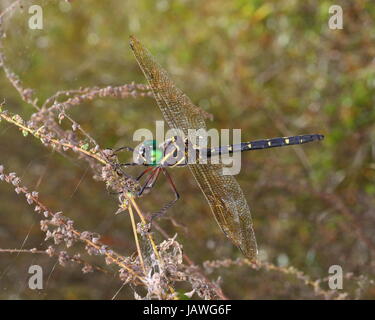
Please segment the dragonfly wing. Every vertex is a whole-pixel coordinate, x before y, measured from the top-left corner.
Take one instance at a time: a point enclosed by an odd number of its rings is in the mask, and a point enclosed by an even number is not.
[[[187,95],[183,93],[180,89],[176,87],[169,77],[167,73],[156,61],[151,54],[135,37],[130,37],[130,45],[138,63],[150,85],[153,93],[166,121],[171,128],[182,130],[187,137],[188,135],[187,129],[194,129],[205,128],[205,123],[204,118],[209,118],[213,117],[193,104]]]
[[[246,257],[252,260],[256,257],[257,252],[257,248],[250,211],[247,202],[239,185],[233,176],[224,176],[222,173],[223,166],[219,164],[215,165],[209,164],[193,164],[189,166],[197,182],[205,196],[209,204],[217,222],[223,231],[231,240],[235,245],[239,247]],[[189,98],[179,89],[174,84],[170,79],[166,71],[157,63],[151,54],[135,37],[131,37],[130,44],[137,61],[150,85],[158,105],[161,110],[166,121],[171,128],[182,130],[187,138],[189,129],[206,129],[205,119],[211,116],[193,104]]]
[[[223,231],[232,242],[242,251],[245,256],[251,260],[256,259],[257,253],[257,245],[249,207],[241,189],[238,183],[234,177],[230,175],[222,175],[223,165],[202,164],[188,165],[198,184],[206,198],[210,206],[214,216],[217,222]]]

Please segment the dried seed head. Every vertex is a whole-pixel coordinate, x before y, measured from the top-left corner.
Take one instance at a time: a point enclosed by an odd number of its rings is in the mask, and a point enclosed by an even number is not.
[[[101,255],[102,254],[103,255],[107,253],[108,247],[109,246],[103,245],[102,245],[99,251]]]
[[[92,240],[93,243],[96,244],[97,244],[100,239],[100,237],[93,237]]]
[[[29,205],[33,204],[33,199],[31,194],[30,193],[26,193],[25,195],[27,202]]]
[[[54,248],[55,247],[50,246],[46,249],[46,253],[51,257],[56,254],[54,253],[56,252]]]
[[[16,177],[12,180],[12,184],[15,186],[19,186],[19,185],[21,181],[22,180],[18,177]]]
[[[82,269],[82,271],[84,274],[93,272],[93,267],[91,265],[87,264],[86,263]]]
[[[59,112],[58,119],[60,123],[61,123],[61,122],[65,117],[65,115],[62,111],[60,114]]]
[[[78,125],[75,121],[72,125],[72,130],[75,131],[80,128],[79,123]]]
[[[18,187],[16,187],[15,190],[16,193],[19,194],[22,192],[22,188]]]
[[[17,176],[15,172],[12,172],[8,174],[9,180],[12,181],[16,178],[17,178]]]
[[[80,239],[83,240],[91,240],[93,236],[91,232],[87,231],[83,231],[80,236]]]
[[[46,241],[51,238],[52,238],[52,234],[51,231],[47,230],[46,230],[46,234],[45,241]],[[44,231],[45,231],[45,230],[41,229]]]
[[[110,256],[106,256],[105,261],[107,265],[109,265],[114,263],[114,261]]]
[[[67,266],[65,265],[69,262],[70,258],[66,251],[62,251],[59,253],[59,257],[58,260],[60,265],[63,266]]]
[[[108,157],[110,157],[114,155],[113,150],[109,149],[104,149],[103,152],[104,155]]]

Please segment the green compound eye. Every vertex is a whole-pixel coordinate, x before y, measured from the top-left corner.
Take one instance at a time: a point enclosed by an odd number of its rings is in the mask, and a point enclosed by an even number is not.
[[[157,147],[156,140],[145,140],[143,144],[143,151],[144,149],[143,155],[141,156],[145,157],[147,155],[147,151],[145,151],[147,149],[149,153],[148,153],[150,158],[149,159],[148,161],[150,162],[149,165],[155,166],[160,164],[161,161],[163,157],[163,151],[159,148]]]
[[[151,160],[153,165],[155,165],[159,164],[162,159],[163,155],[163,152],[159,149],[155,149],[151,151]]]

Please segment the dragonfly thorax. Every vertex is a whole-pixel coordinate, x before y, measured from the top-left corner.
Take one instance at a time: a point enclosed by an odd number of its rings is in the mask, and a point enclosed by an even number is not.
[[[136,162],[143,165],[150,166],[158,166],[165,167],[186,165],[186,151],[186,142],[178,137],[173,137],[168,139],[159,145],[158,146],[156,140],[147,140],[142,143],[139,147],[136,153]]]

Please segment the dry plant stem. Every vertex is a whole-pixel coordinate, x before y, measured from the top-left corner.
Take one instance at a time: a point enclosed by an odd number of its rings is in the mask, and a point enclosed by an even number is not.
[[[14,10],[17,5],[19,5],[20,1],[21,0],[15,0],[13,3],[6,8],[5,7],[4,11],[0,13],[0,22],[1,20],[6,14],[14,12],[13,10]]]
[[[147,96],[152,97],[152,93],[148,85],[131,83],[119,86],[109,86],[101,88],[97,87],[91,87],[65,91],[60,91],[55,94],[46,100],[42,106],[43,111],[48,107],[48,111],[53,111],[57,110],[64,111],[69,107],[78,105],[84,102],[93,100],[97,98],[102,98],[109,97],[122,99],[132,97],[134,98]],[[57,99],[62,96],[73,96],[62,102],[57,102]],[[49,107],[47,106],[52,105]]]
[[[42,112],[60,111],[59,116],[59,120],[66,118],[72,123],[72,127],[77,128],[93,145],[97,146],[96,141],[78,124],[65,112],[70,107],[79,105],[86,101],[91,101],[96,98],[113,97],[122,99],[130,97],[135,98],[139,96],[152,96],[150,88],[146,85],[133,83],[115,87],[110,86],[103,88],[83,88],[78,90],[60,91],[46,100],[42,107]],[[60,103],[56,102],[57,98],[62,95],[73,95],[76,94],[81,94]],[[47,110],[44,109],[52,102],[55,103]]]
[[[56,214],[52,212],[49,208],[40,201],[38,196],[34,195],[34,192],[30,193],[25,187],[18,187],[18,193],[22,193],[26,195],[31,204],[35,204],[40,210],[38,211],[46,213],[47,217],[56,218]],[[120,255],[112,250],[105,250],[103,254],[114,263],[123,268],[140,280],[141,283],[143,283],[144,278],[136,272],[130,267],[123,263],[124,257]],[[99,242],[95,243],[89,239],[85,238],[81,232],[75,229],[72,229],[72,233],[76,236],[76,239],[81,241],[100,252],[103,246],[103,244]],[[64,225],[64,222],[59,219],[55,219],[59,225]],[[12,183],[11,181],[8,183]]]
[[[46,254],[48,253],[44,250],[28,249],[4,249],[0,248],[0,253],[23,253],[40,254]]]
[[[68,148],[81,153],[97,160],[101,163],[103,164],[107,164],[107,161],[103,159],[103,158],[96,154],[69,143],[61,142],[60,140],[52,138],[49,138],[49,141],[56,145],[60,145],[60,146]],[[0,117],[9,122],[15,125],[20,128],[23,132],[25,132],[29,133],[40,140],[40,139],[47,138],[38,132],[41,128],[35,131],[29,128],[21,123],[19,123],[11,117],[7,115],[4,113],[0,113]]]
[[[308,276],[301,271],[291,266],[289,267],[280,267],[268,262],[252,262],[244,258],[235,260],[227,259],[210,261],[206,261],[204,264],[205,267],[209,269],[228,267],[236,265],[239,266],[247,265],[248,266],[255,270],[263,269],[267,271],[274,271],[288,275],[292,275],[306,285],[314,290],[314,294],[329,299],[336,295],[335,299],[339,300],[346,299],[348,295],[346,292],[342,292],[338,293],[334,291],[327,291],[321,288],[319,284],[323,281],[320,279],[314,281]]]
[[[17,75],[10,70],[6,65],[5,63],[5,59],[3,53],[0,52],[0,65],[3,69],[6,75],[13,87],[17,90],[23,101],[33,106],[36,110],[40,110],[39,106],[37,104],[37,100],[32,98],[33,94],[33,90],[31,89],[25,88],[23,87],[21,82]],[[1,36],[1,31],[0,33],[0,38]]]
[[[35,248],[31,249],[4,249],[0,248],[0,253],[11,253],[9,254],[18,253],[22,253],[39,254],[43,254],[45,255],[58,257],[59,255],[58,253],[54,253],[52,254],[46,250],[36,250]],[[73,262],[78,263],[84,265],[88,265],[94,269],[103,273],[108,274],[109,274],[108,270],[105,269],[95,265],[90,264],[85,261],[81,258],[75,256],[69,260]]]
[[[108,164],[107,160],[101,157],[96,154],[75,146],[68,143],[63,143],[57,139],[49,139],[53,144],[64,146],[69,148],[75,151],[81,152],[86,155],[91,157],[99,161],[103,164]],[[0,117],[9,122],[19,127],[21,131],[26,131],[34,136],[39,139],[43,139],[43,135],[39,134],[38,130],[35,131],[20,123],[14,119],[3,112],[4,113],[0,113]],[[136,210],[137,213],[141,219],[143,224],[146,224],[146,221],[141,211],[138,206],[133,197],[128,198]],[[162,266],[163,262],[158,252],[157,247],[151,235],[152,234],[148,234],[149,241],[151,242],[154,253]],[[130,272],[128,267],[120,263],[120,261],[111,257],[117,265],[119,265]],[[100,246],[97,246],[89,240],[85,240],[87,241],[97,249],[100,249]],[[138,246],[138,250],[140,255],[140,259],[142,259],[142,255],[140,253],[140,249]],[[174,291],[172,287],[170,287],[172,294]],[[138,276],[141,281],[144,278]],[[139,241],[136,237],[136,243]],[[129,197],[129,195],[126,196]]]
[[[68,115],[65,112],[65,117],[71,122],[73,126],[77,126],[80,132],[92,143],[95,147],[98,146],[98,145],[94,138],[93,138],[79,125]]]
[[[333,291],[327,291],[323,290],[320,286],[320,280],[312,281],[310,277],[305,274],[301,271],[292,266],[288,267],[280,267],[268,262],[261,262],[253,263],[246,259],[243,259],[244,263],[248,265],[253,268],[262,268],[268,271],[275,271],[286,274],[292,275],[304,283],[304,284],[313,288],[315,294],[323,296],[325,299],[329,299],[332,295],[336,294],[336,299],[344,299],[349,295],[345,292],[336,293]]]
[[[136,241],[136,246],[138,254],[143,271],[143,272],[146,276],[146,270],[144,264],[142,253],[140,246],[137,232],[135,222],[132,206],[130,205],[128,208],[129,213],[133,231],[134,235],[135,243]]]
[[[140,209],[132,196],[128,196],[128,198],[135,209],[143,224],[145,225],[147,224],[146,220],[143,215]],[[148,238],[153,248],[153,250],[158,260],[161,265],[163,264],[163,262],[157,249],[157,247],[153,239],[151,234],[148,234]]]
[[[198,268],[198,272],[205,281],[207,286],[209,286],[213,287],[213,289],[217,297],[222,300],[228,300],[228,297],[223,293],[222,289],[218,286],[212,286],[212,283],[203,272],[200,267],[197,266],[190,258],[185,252],[183,255],[184,260],[188,263],[189,266],[193,266]],[[153,222],[154,227],[162,234],[165,239],[167,239],[171,238],[166,232],[157,222]]]
[[[124,257],[117,253],[113,251],[112,254],[110,254],[106,252],[104,253],[106,257],[110,259],[116,264],[121,267],[125,269],[136,277],[142,282],[144,281],[144,280],[143,276],[137,274],[134,270],[130,268],[121,261],[121,258],[123,261]],[[100,250],[102,246],[100,243],[98,244],[93,243],[91,240],[85,239],[83,240],[92,247],[98,250]],[[74,230],[76,231],[73,231],[76,235],[80,237],[81,236],[81,232]]]
[[[56,139],[50,139],[50,141],[58,145],[61,145],[82,153],[98,160],[103,164],[108,164],[107,160],[104,159],[95,154],[81,148],[72,145],[67,143],[63,143]],[[34,136],[39,139],[42,139],[43,137],[40,133],[29,128],[4,113],[0,113],[0,116],[5,120],[19,127],[21,130],[26,131]],[[130,197],[131,205],[133,205],[143,224],[146,224],[146,221],[141,211],[135,201],[133,197]],[[148,238],[152,245],[155,254],[161,265],[164,264],[158,252],[157,247],[151,235],[152,234],[148,234]],[[136,232],[134,234],[138,252],[144,273],[145,270],[142,256]],[[169,286],[170,290],[173,295],[174,289]],[[128,267],[124,265],[124,268],[129,271]],[[143,277],[140,277],[140,280],[143,280]],[[92,242],[91,245],[96,246]],[[119,262],[118,260],[114,260],[115,262]],[[98,246],[97,249],[101,249]],[[132,220],[132,225],[134,222]],[[126,196],[129,197],[129,195]]]
[[[135,201],[133,196],[129,195],[127,195],[128,201],[129,199],[131,203],[129,206],[129,210],[130,212],[132,206],[134,207],[143,225],[146,225],[147,223],[140,209]],[[163,261],[161,258],[156,245],[150,233],[148,233],[147,236],[152,246],[153,250],[154,253],[158,260],[160,265],[163,266]],[[175,293],[174,288],[169,285],[168,286],[169,289],[172,295]],[[173,299],[177,300],[178,298],[175,294]],[[138,239],[135,234],[136,240],[137,241]],[[137,231],[134,228],[135,232]],[[132,223],[133,225],[133,220]]]

